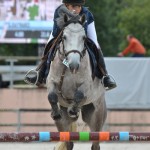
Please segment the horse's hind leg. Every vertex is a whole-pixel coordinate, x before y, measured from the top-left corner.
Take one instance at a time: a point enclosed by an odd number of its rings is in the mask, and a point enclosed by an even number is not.
[[[99,104],[94,104],[96,105],[92,104],[86,105],[82,107],[82,117],[83,121],[87,123],[92,133],[93,132],[97,132],[101,131],[105,121],[106,117],[106,106],[105,102],[106,101],[102,102]],[[91,149],[92,150],[100,150],[99,142],[93,142]]]

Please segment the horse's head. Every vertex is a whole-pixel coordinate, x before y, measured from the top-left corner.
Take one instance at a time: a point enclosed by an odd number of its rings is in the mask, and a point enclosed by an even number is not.
[[[70,21],[68,25],[64,28],[63,34],[62,36],[63,50],[65,54],[66,59],[68,63],[68,65],[72,73],[76,73],[80,65],[81,58],[84,56],[85,49],[84,42],[86,35],[83,25],[85,22],[85,17],[84,15],[78,20]],[[67,24],[69,22],[68,18],[65,14],[64,19]]]

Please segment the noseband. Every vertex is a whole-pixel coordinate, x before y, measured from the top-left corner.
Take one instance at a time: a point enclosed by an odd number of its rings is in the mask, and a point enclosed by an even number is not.
[[[82,52],[81,52],[77,50],[72,50],[66,53],[65,52],[65,57],[66,57],[71,53],[78,53],[79,54],[81,58],[83,58],[85,54],[85,47]]]

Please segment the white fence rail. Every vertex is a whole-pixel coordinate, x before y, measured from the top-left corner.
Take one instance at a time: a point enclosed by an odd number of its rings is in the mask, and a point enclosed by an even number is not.
[[[112,57],[114,58],[105,58],[107,69],[109,74],[111,74],[115,79],[117,83],[117,88],[106,93],[107,106],[111,108],[126,108],[133,108],[131,107],[138,108],[150,108],[150,94],[149,90],[150,80],[150,68],[149,70],[150,62],[150,58],[118,58]],[[0,74],[2,74],[2,77],[4,81],[9,81],[10,83],[10,87],[13,87],[14,81],[21,80],[23,80],[25,75],[27,71],[36,67],[36,63],[32,66],[26,66],[24,65],[20,66],[16,65],[16,61],[29,61],[38,62],[39,58],[37,57],[14,57],[10,58],[6,57],[2,59],[6,61],[11,65],[1,66],[0,67]],[[1,61],[1,56],[0,59]]]
[[[16,81],[23,80],[24,77],[28,70],[29,71],[31,69],[35,68],[36,67],[35,65],[27,66],[22,65],[20,66],[15,66],[5,65],[1,65],[0,68],[0,74],[2,74],[2,77],[3,81],[12,81],[10,80]]]
[[[54,128],[55,126],[53,122],[49,122],[49,119],[47,119],[48,121],[44,123],[35,122],[29,123],[31,122],[25,123],[23,123],[22,120],[22,114],[27,113],[28,113],[31,115],[33,113],[37,113],[37,115],[41,113],[49,113],[50,115],[51,109],[27,109],[21,108],[19,109],[0,109],[0,114],[3,113],[3,114],[10,113],[15,113],[16,117],[17,118],[15,123],[13,122],[5,123],[1,121],[0,124],[0,130],[4,127],[16,127],[16,132],[20,132],[22,127],[52,127]],[[130,127],[130,130],[133,131],[138,127],[144,127],[144,130],[141,130],[141,132],[145,132],[143,131],[147,128],[148,130],[150,127],[150,123],[141,121],[142,122],[135,121],[137,120],[129,117],[129,119],[125,119],[122,123],[122,120],[118,121],[120,122],[114,122],[117,120],[113,119],[115,120],[109,118],[106,122],[104,128],[105,129],[110,131],[111,127],[117,127],[115,128],[124,127]],[[138,115],[138,113],[145,113],[145,117],[146,117],[148,121],[148,114],[146,114],[150,112],[150,109],[130,109],[123,108],[123,109],[108,108],[108,116],[115,112],[116,113],[120,113],[121,118],[122,116],[123,118],[125,113],[128,114],[133,115],[137,114],[136,116],[138,120],[140,118],[142,117]],[[122,111],[124,114],[121,113]],[[77,124],[80,125],[80,123]]]
[[[31,61],[36,63],[34,64],[36,64],[37,61],[38,63],[39,57],[31,57],[33,56],[27,57],[18,56],[16,57],[12,57],[2,56],[4,57],[0,57],[0,61],[4,61],[8,63],[10,65],[0,65],[0,74],[2,77],[2,81],[9,81],[10,83],[10,87],[13,87],[14,83],[14,81],[19,81],[23,80],[26,73],[31,69],[35,68],[37,66],[35,65],[18,65],[14,64],[19,61]]]

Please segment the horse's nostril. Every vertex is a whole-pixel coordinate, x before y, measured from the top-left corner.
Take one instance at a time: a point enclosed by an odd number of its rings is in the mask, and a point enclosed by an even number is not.
[[[69,63],[69,67],[72,73],[76,73],[79,68],[79,64],[75,64],[71,63],[70,65]]]

